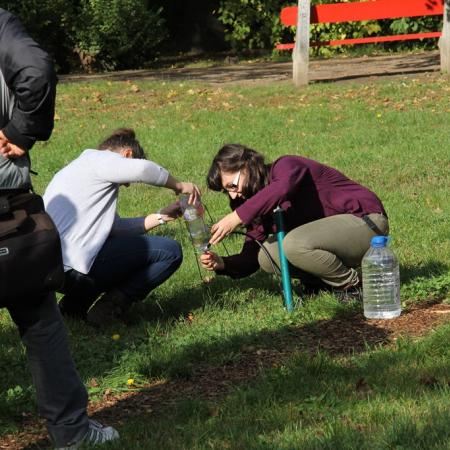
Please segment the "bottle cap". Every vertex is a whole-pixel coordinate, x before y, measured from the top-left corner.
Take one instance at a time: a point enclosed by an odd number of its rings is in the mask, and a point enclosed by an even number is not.
[[[390,240],[389,237],[385,236],[376,236],[371,239],[371,246],[377,248],[382,247],[386,247],[389,240]]]

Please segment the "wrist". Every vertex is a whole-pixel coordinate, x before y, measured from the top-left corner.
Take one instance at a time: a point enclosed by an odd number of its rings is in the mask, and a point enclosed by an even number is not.
[[[146,217],[144,221],[144,227],[146,232],[147,232],[161,224],[165,223],[164,219],[161,216],[161,222],[159,219],[160,214],[159,212],[157,213],[152,213],[147,216]]]
[[[217,256],[216,263],[214,270],[219,272],[224,270],[225,268],[225,266],[223,258],[219,256]]]
[[[234,229],[239,226],[243,223],[241,219],[235,210],[231,214],[232,222],[233,226],[233,230]]]
[[[162,225],[166,224],[166,222],[163,218],[160,211],[155,212],[156,218],[159,224]]]
[[[177,196],[183,192],[183,182],[181,182],[177,181],[175,184],[174,191]]]

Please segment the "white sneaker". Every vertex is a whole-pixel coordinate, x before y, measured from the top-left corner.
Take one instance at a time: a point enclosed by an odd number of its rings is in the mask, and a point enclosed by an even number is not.
[[[81,440],[77,442],[64,447],[59,447],[54,450],[75,450],[79,448],[83,443],[87,443],[93,445],[102,444],[109,441],[115,440],[119,438],[119,433],[112,427],[105,427],[101,424],[89,418],[89,428],[87,433]]]

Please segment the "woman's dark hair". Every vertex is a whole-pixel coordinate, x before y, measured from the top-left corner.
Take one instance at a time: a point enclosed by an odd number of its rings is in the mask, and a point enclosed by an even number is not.
[[[133,129],[125,128],[120,128],[116,130],[98,146],[98,150],[109,150],[117,152],[126,148],[130,148],[132,151],[132,157],[136,159],[146,159],[145,153],[139,142],[136,138],[135,133]]]
[[[219,150],[212,163],[207,176],[207,184],[209,188],[215,191],[223,191],[221,172],[233,173],[246,168],[247,178],[242,190],[244,197],[249,198],[267,185],[268,172],[264,162],[264,157],[256,151],[240,144],[226,144]]]

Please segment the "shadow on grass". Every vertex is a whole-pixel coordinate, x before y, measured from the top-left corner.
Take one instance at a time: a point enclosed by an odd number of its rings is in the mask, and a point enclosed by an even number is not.
[[[450,272],[450,266],[443,264],[441,261],[437,260],[435,261],[431,261],[424,265],[416,266],[418,265],[401,265],[400,268],[401,282],[406,284],[412,282],[418,278],[424,278],[431,279],[435,277]]]
[[[274,367],[296,354],[316,355],[318,351],[331,357],[362,352],[369,347],[387,342],[390,336],[386,331],[373,326],[366,322],[360,314],[341,314],[331,320],[322,320],[306,325],[296,326],[290,325],[275,331],[263,331],[256,333],[242,333],[227,339],[187,346],[167,356],[165,351],[159,359],[157,353],[140,366],[139,373],[157,378],[166,378],[166,382],[158,384],[117,402],[115,406],[105,408],[93,416],[97,419],[112,424],[119,425],[129,421],[131,412],[134,421],[146,420],[154,421],[153,415],[146,416],[148,410],[169,409],[185,401],[189,403],[195,399],[211,401],[219,401],[237,387],[244,386],[253,381],[267,369]],[[46,441],[41,441],[25,448],[34,450],[45,448]],[[210,358],[221,354],[220,362],[214,366],[209,363]]]
[[[389,442],[388,449],[403,444],[402,448],[430,448],[450,438],[448,411],[435,408],[433,414],[429,413],[428,393],[445,388],[448,382],[448,368],[444,357],[450,344],[448,332],[436,333],[421,343],[397,346],[394,351],[385,349],[365,355],[364,350],[387,341],[390,333],[377,329],[358,314],[350,314],[302,326],[287,326],[276,332],[264,332],[243,334],[223,342],[184,349],[172,357],[179,361],[187,359],[196,366],[172,375],[168,380],[118,400],[113,406],[103,406],[94,415],[97,420],[123,427],[126,449],[157,448],[166,449],[187,448],[229,448],[221,444],[234,435],[233,448],[294,448],[289,446],[258,446],[259,440],[264,434],[269,441],[285,430],[285,423],[302,424],[303,428],[328,429],[330,434],[314,433],[307,438],[305,449],[334,448],[372,449],[380,442]],[[199,351],[209,354],[218,352],[227,353],[232,346],[240,355],[217,366],[203,364],[195,358]],[[421,399],[428,412],[423,416],[428,432],[424,432],[403,402],[413,401],[416,411],[420,411]],[[356,363],[345,362],[340,355],[361,353]],[[46,442],[41,441],[25,448],[29,450],[42,449]],[[209,444],[199,441],[205,432],[209,436]],[[352,412],[362,408],[366,412],[361,416]],[[386,412],[392,406],[393,421]],[[374,427],[381,427],[381,434],[374,433]],[[111,448],[123,448],[119,443]]]
[[[167,353],[167,349],[161,352],[157,349],[139,365],[138,372],[145,376],[168,380],[118,400],[113,406],[102,407],[102,401],[93,408],[98,410],[94,417],[102,421],[120,426],[130,422],[130,412],[134,423],[144,421],[156,429],[162,420],[147,411],[162,411],[164,415],[174,407],[176,420],[180,420],[179,427],[190,417],[176,417],[179,405],[186,401],[192,406],[196,400],[216,403],[240,386],[244,391],[260,376],[265,377],[264,370],[278,367],[297,354],[308,368],[319,355],[324,355],[330,366],[337,364],[341,356],[361,354],[371,348],[389,343],[391,339],[391,331],[365,320],[361,313],[346,307],[337,306],[335,316],[331,319],[314,321],[300,325],[290,324],[275,330],[264,330],[257,332],[239,333],[230,337],[176,347],[173,352]],[[149,298],[144,306],[141,316],[142,321],[171,322],[177,317],[211,302],[220,303],[222,294],[236,288],[236,281],[221,277],[214,281],[214,296],[208,291],[209,285],[199,285],[175,293],[172,299],[164,302],[162,312]],[[359,379],[364,378],[360,389],[364,392],[366,384],[365,377],[370,377],[371,371],[352,368],[339,370],[338,378],[332,371],[328,371],[329,382],[357,384]],[[264,290],[271,294],[279,292],[277,282],[264,274],[257,274],[249,279],[239,280],[239,289],[249,289]],[[88,365],[83,368],[84,376],[100,376],[112,366],[112,357],[109,365]],[[383,353],[382,368],[386,376],[392,370],[396,371],[395,353]],[[309,388],[293,401],[316,396],[316,388],[311,381]],[[41,441],[25,448],[31,450],[46,448],[47,442]],[[161,439],[159,446],[166,437],[164,427],[162,431],[156,430],[156,440]],[[86,340],[91,341],[96,337],[87,335]],[[136,444],[136,448],[153,448]],[[125,353],[127,344],[125,340],[122,347]],[[105,397],[105,404],[111,404],[110,399]],[[79,332],[71,340],[80,338]],[[84,356],[86,348],[78,353]],[[407,317],[410,312],[406,311],[402,316]],[[116,351],[115,358],[121,356]],[[162,446],[157,448],[175,448]]]
[[[124,423],[129,449],[148,448],[244,448],[248,449],[291,448],[315,449],[350,448],[364,449],[401,447],[410,449],[445,448],[450,439],[448,403],[445,399],[445,392],[448,381],[447,365],[443,357],[448,354],[449,332],[434,335],[421,344],[399,347],[394,351],[381,351],[361,356],[356,363],[348,363],[323,351],[312,355],[300,353],[286,365],[267,364],[263,355],[256,352],[251,365],[244,355],[239,363],[208,369],[194,375],[191,381],[169,382],[119,402],[112,408],[100,412],[99,416],[111,422]],[[276,439],[292,425],[303,430],[296,439],[305,439],[304,446],[298,447],[291,445],[277,446]],[[142,414],[131,422],[126,410]],[[436,394],[434,406],[430,411],[430,395]],[[242,377],[242,366],[250,366],[246,377]],[[155,410],[152,414],[145,413],[144,405]],[[325,321],[322,325],[327,331],[332,321]],[[260,440],[263,436],[267,439],[265,446]],[[271,367],[270,371],[262,372],[266,367]],[[206,433],[208,441],[201,440]],[[308,428],[314,432],[305,433]],[[258,341],[260,334],[254,336]]]

